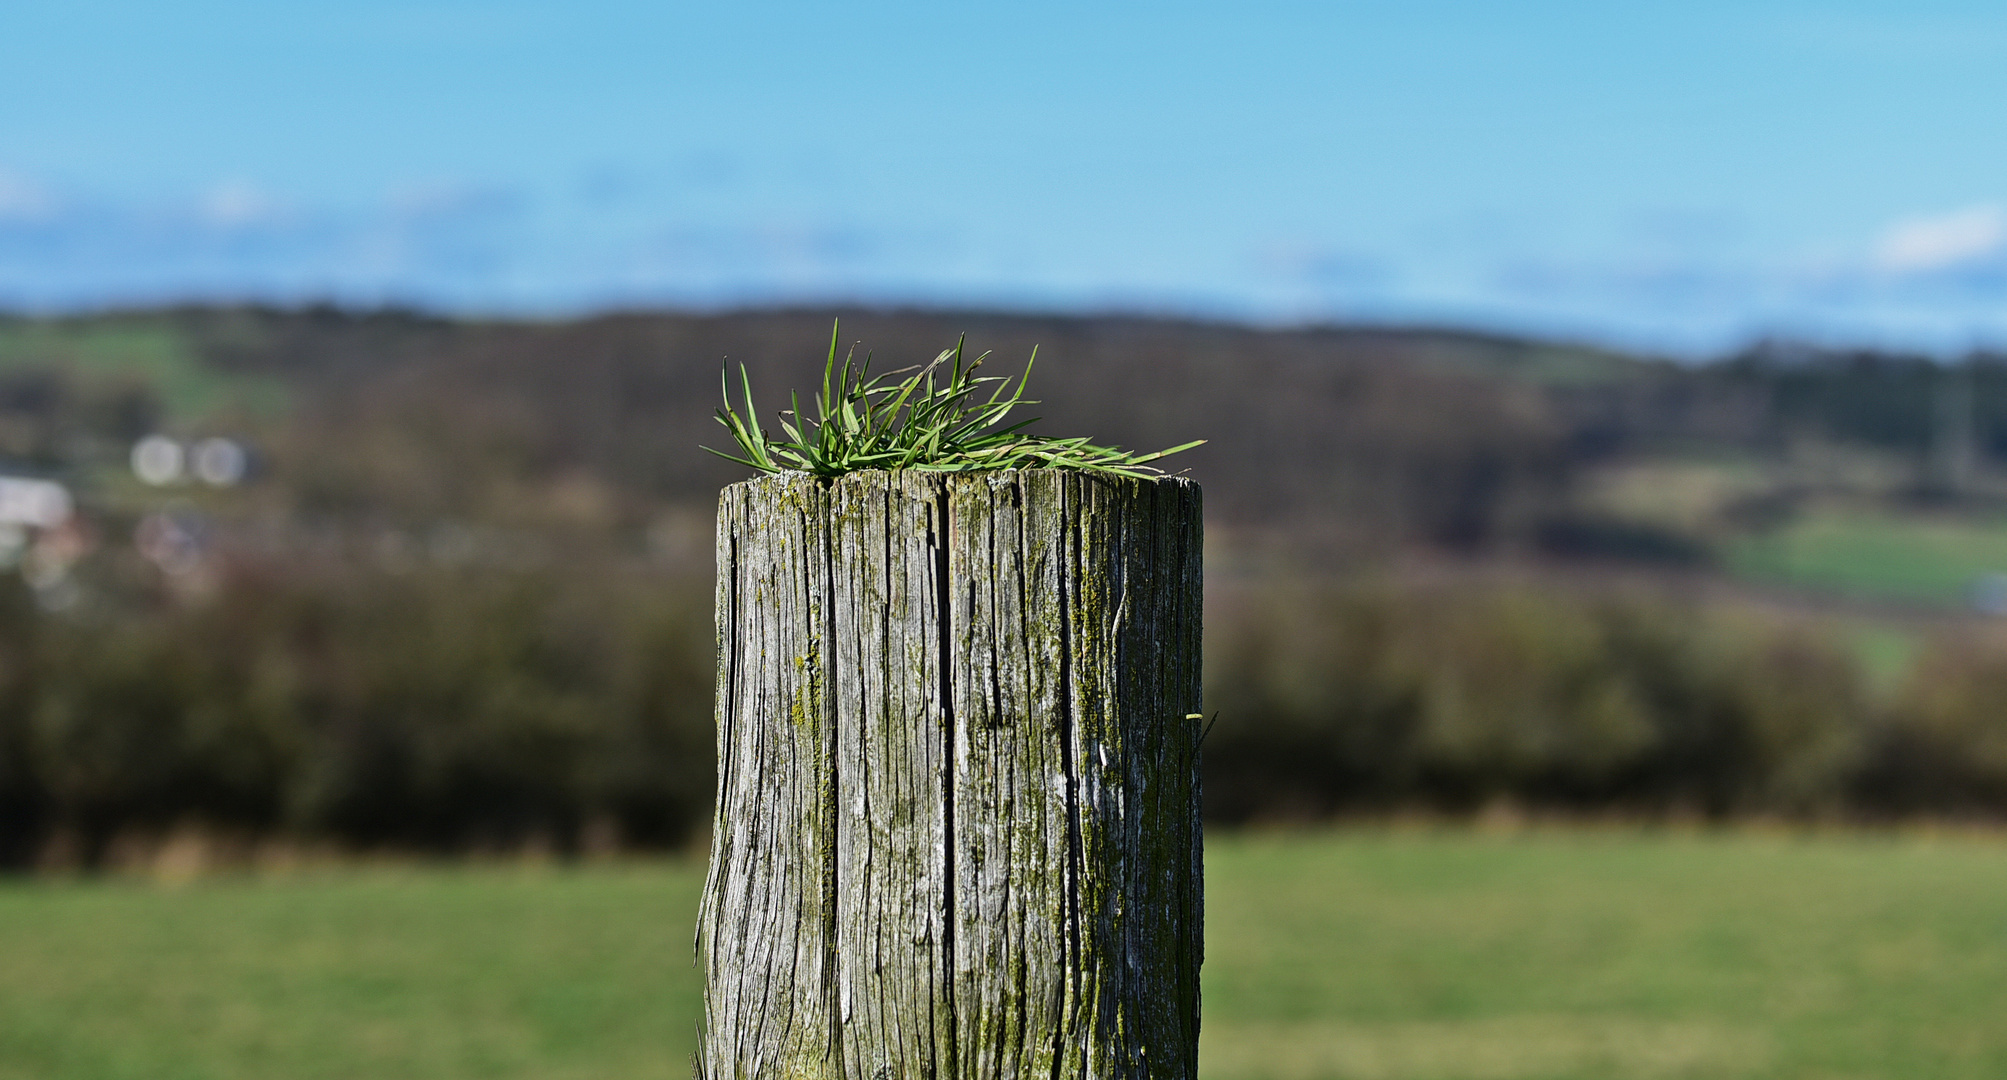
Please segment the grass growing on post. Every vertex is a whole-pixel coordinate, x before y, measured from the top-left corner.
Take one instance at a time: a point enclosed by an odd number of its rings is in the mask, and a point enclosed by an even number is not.
[[[1034,468],[1064,468],[1131,477],[1163,475],[1149,463],[1204,443],[1203,439],[1153,453],[1140,454],[1094,444],[1087,438],[1052,438],[1023,431],[1038,418],[1000,426],[1016,406],[1037,403],[1023,398],[1036,349],[1012,390],[1010,377],[976,375],[989,353],[965,361],[962,339],[926,365],[870,376],[871,355],[856,363],[853,348],[838,364],[838,328],[834,325],[822,385],[814,400],[816,416],[805,416],[796,393],[792,408],[779,414],[783,439],[769,434],[759,423],[744,365],[740,365],[744,414],[733,406],[727,370],[723,377],[724,403],[715,416],[732,434],[742,455],[702,447],[711,453],[771,474],[792,471],[828,476],[871,469],[950,472]]]

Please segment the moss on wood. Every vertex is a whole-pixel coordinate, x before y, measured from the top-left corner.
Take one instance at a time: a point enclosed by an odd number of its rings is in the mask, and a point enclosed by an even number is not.
[[[712,1077],[1195,1077],[1203,880],[1197,785],[1201,502],[1192,482],[1027,470],[963,475],[900,473],[763,477],[726,488],[719,512],[719,800],[699,944],[708,974],[702,1071]]]

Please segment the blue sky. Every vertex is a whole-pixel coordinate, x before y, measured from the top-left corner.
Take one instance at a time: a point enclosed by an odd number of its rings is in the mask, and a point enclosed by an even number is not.
[[[562,313],[616,306],[844,301],[1183,312],[1273,322],[1337,319],[1420,321],[1553,334],[1699,354],[1767,333],[1954,351],[2007,336],[2007,4],[1694,3],[946,4],[379,2],[12,0],[0,5],[0,306],[37,311],[191,298],[413,302],[457,311]]]

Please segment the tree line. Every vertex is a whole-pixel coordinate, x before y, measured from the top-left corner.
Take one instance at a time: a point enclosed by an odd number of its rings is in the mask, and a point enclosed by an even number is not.
[[[91,865],[122,840],[189,826],[243,841],[441,853],[538,847],[562,853],[595,844],[674,849],[702,833],[711,812],[713,645],[707,594],[696,582],[647,576],[421,570],[234,579],[205,602],[90,616],[38,612],[19,586],[0,588],[0,862],[19,868],[58,858]],[[1933,642],[1901,686],[1874,688],[1846,644],[1801,621],[1630,590],[1380,582],[1216,588],[1206,626],[1206,707],[1219,715],[1203,750],[1207,816],[1221,824],[1404,812],[1463,815],[1503,803],[1549,813],[1724,819],[1749,815],[1874,822],[1918,815],[1994,820],[2007,816],[2007,638],[1965,635]]]
[[[685,844],[708,821],[712,751],[708,523],[715,492],[742,472],[705,454],[722,362],[747,362],[757,387],[811,387],[834,317],[887,368],[924,360],[963,332],[1001,373],[1041,348],[1031,390],[1047,428],[1140,449],[1210,438],[1186,457],[1224,542],[1206,634],[1208,707],[1221,715],[1205,750],[1209,814],[1226,822],[1414,809],[1458,814],[1501,802],[1578,813],[1836,816],[2007,813],[2007,727],[1988,708],[2007,688],[2007,645],[1973,622],[1945,621],[1898,686],[1869,680],[1854,648],[1818,625],[1735,604],[1605,588],[1576,572],[1589,561],[1695,568],[1710,558],[1692,539],[1585,511],[1577,491],[1595,466],[1697,448],[1761,456],[1807,438],[1867,447],[1930,478],[1951,431],[1981,460],[2007,456],[2007,360],[1982,354],[1951,367],[1925,358],[1760,346],[1713,364],[1683,364],[1566,345],[1446,331],[1332,327],[1274,331],[1176,320],[828,310],[613,315],[557,323],[456,321],[407,312],[196,308],[58,320],[0,320],[0,467],[70,483],[95,546],[75,567],[76,595],[58,605],[0,573],[0,862],[101,861],[121,837],[190,825],[246,838],[408,850]],[[252,480],[228,491],[141,489],[123,462],[133,439],[227,433],[253,448]],[[1471,572],[1452,582],[1409,582],[1389,569],[1412,554],[1480,569],[1507,555],[1547,567],[1536,585]],[[167,514],[201,555],[172,574],[135,554],[133,536]]]

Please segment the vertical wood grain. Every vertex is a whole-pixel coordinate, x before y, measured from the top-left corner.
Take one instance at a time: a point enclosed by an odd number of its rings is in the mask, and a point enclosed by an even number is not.
[[[915,472],[763,477],[726,488],[718,514],[719,794],[699,945],[707,969],[706,1032],[698,1068],[707,1077],[990,1078],[1195,1077],[1203,901],[1198,779],[1201,508],[1198,486],[1177,478],[1143,481],[1028,470],[950,476]]]

